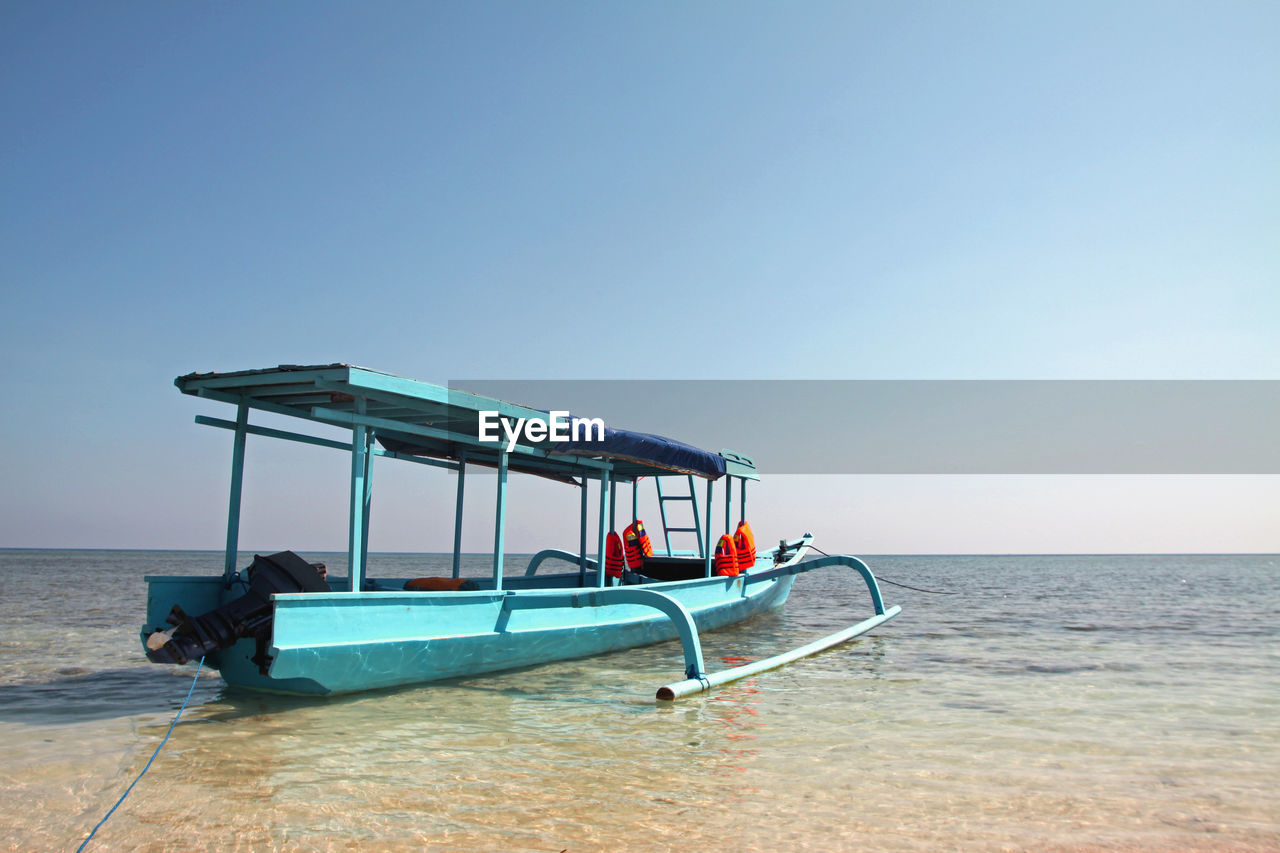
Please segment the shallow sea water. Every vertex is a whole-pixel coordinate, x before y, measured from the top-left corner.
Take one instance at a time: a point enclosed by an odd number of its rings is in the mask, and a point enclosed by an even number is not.
[[[903,613],[870,636],[774,672],[676,703],[656,703],[653,690],[681,674],[677,642],[475,679],[329,699],[271,697],[228,690],[215,672],[202,672],[187,710],[159,758],[89,846],[98,850],[425,850],[506,851],[661,850],[732,845],[735,850],[1279,850],[1280,838],[1280,557],[1265,556],[1044,556],[867,558],[878,576],[959,595],[932,595],[885,585],[885,602],[903,604]],[[74,850],[145,765],[187,692],[194,670],[147,664],[136,638],[145,605],[144,574],[219,573],[221,556],[198,552],[0,551],[0,850]],[[787,607],[702,639],[712,669],[781,651],[870,614],[862,581],[828,571],[800,577]],[[447,556],[370,555],[373,575],[447,574]],[[341,555],[309,555],[345,574]],[[483,574],[487,557],[468,559]]]

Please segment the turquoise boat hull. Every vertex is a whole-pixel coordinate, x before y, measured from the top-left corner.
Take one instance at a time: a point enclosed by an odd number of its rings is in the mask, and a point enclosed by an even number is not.
[[[679,638],[679,622],[649,603],[583,604],[591,596],[640,589],[658,593],[685,608],[698,632],[726,627],[785,604],[796,578],[792,574],[770,577],[712,577],[601,590],[579,587],[579,574],[520,579],[521,589],[435,592],[384,590],[358,593],[344,592],[273,595],[274,613],[266,674],[255,660],[259,650],[256,641],[245,639],[210,655],[204,663],[218,670],[229,685],[256,690],[300,694],[330,695],[437,681],[590,656]],[[242,587],[227,588],[220,577],[149,577],[148,613],[143,638],[161,626],[173,603],[192,613],[206,612],[241,595]]]

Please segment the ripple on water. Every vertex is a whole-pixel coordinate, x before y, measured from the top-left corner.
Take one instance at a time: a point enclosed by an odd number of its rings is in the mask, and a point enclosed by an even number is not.
[[[895,589],[886,600],[904,605],[904,615],[857,642],[689,701],[655,704],[651,693],[680,667],[680,651],[671,644],[434,686],[327,699],[267,697],[227,691],[215,675],[202,677],[190,707],[155,766],[98,835],[103,849],[180,850],[199,844],[236,849],[655,850],[726,843],[745,850],[1123,849],[1144,850],[1274,849],[1280,846],[1275,770],[1280,764],[1280,676],[1275,665],[1277,578],[1273,558],[1163,558],[881,558],[870,563],[888,576],[923,587],[967,590],[964,596],[935,596]],[[217,554],[3,552],[0,560],[7,593],[0,605],[0,733],[8,746],[0,764],[2,836],[13,849],[65,849],[82,839],[148,759],[186,692],[191,672],[142,664],[136,634],[144,604],[143,573],[217,572]],[[771,654],[836,627],[866,607],[865,595],[833,576],[803,577],[786,609],[704,638],[706,658],[723,666]],[[1075,579],[1088,575],[1093,598],[1081,598]]]

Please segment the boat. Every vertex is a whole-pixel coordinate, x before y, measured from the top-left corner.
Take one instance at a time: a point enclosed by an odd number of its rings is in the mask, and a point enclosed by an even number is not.
[[[900,613],[900,606],[885,607],[873,572],[853,555],[814,556],[811,533],[756,552],[746,515],[748,484],[760,479],[753,459],[741,453],[706,451],[666,437],[607,426],[597,419],[550,412],[342,363],[182,375],[174,383],[185,394],[234,406],[234,420],[196,415],[196,423],[233,433],[224,572],[207,576],[148,576],[147,614],[140,636],[148,659],[170,665],[202,660],[234,687],[283,693],[333,695],[479,675],[679,639],[683,660],[682,676],[658,688],[657,699],[670,701],[756,674],[858,637]],[[303,443],[338,450],[349,456],[348,577],[328,577],[324,568],[291,551],[257,556],[243,571],[237,562],[245,449],[250,437]],[[456,475],[452,569],[449,577],[375,578],[367,573],[374,460],[394,460]],[[820,569],[849,570],[865,583],[873,612],[846,628],[783,653],[711,673],[702,654],[701,635],[784,605],[798,575]],[[512,474],[546,477],[577,489],[580,532],[577,551],[550,548],[535,553],[520,572],[509,572],[504,553],[508,478]],[[492,571],[482,577],[461,576],[461,547],[467,470],[481,467],[496,470]],[[654,546],[637,517],[639,488],[657,489],[662,548]],[[338,439],[249,422],[250,412],[341,428]],[[617,542],[619,487],[631,491],[625,549]],[[594,500],[596,524],[587,519]]]

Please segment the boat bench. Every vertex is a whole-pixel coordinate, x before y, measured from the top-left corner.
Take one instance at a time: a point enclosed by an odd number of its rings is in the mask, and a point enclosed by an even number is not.
[[[643,559],[643,564],[637,573],[651,580],[660,581],[687,580],[706,577],[706,563],[704,558],[698,557],[682,557],[648,556]]]

